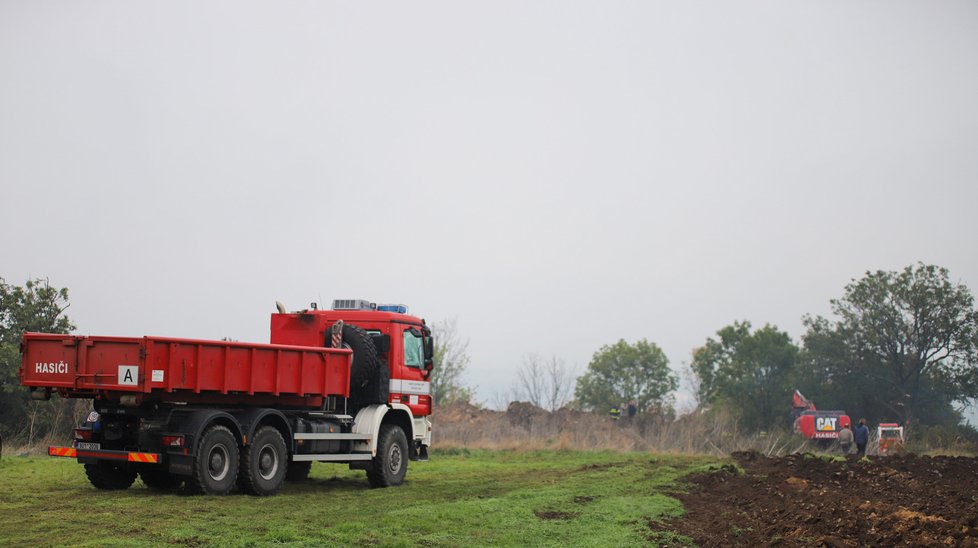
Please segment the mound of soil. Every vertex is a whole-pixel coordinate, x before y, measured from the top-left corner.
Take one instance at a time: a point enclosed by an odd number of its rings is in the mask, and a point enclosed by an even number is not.
[[[488,415],[499,414],[496,412],[488,411],[468,403],[464,402],[454,402],[447,405],[439,405],[435,407],[433,414],[442,422],[452,423],[471,424],[479,421],[483,419]]]
[[[732,454],[745,473],[729,465],[709,473],[690,476],[690,492],[677,495],[688,512],[684,517],[667,524],[669,528],[692,538],[700,546],[820,546],[839,547],[873,545],[902,546],[949,546],[978,547],[978,459],[962,457],[928,457],[909,454],[858,460],[837,461],[809,454],[770,459],[752,451]],[[662,530],[662,524],[649,524],[653,530]]]

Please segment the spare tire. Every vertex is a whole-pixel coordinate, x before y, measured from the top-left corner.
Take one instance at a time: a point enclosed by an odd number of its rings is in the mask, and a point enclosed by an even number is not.
[[[389,367],[378,358],[376,347],[370,334],[355,325],[344,324],[342,332],[342,342],[345,347],[349,347],[353,353],[353,359],[351,367],[350,394],[347,411],[353,415],[364,407],[371,404],[386,404],[389,398]],[[327,348],[331,347],[332,340],[330,330],[326,331],[325,344]]]

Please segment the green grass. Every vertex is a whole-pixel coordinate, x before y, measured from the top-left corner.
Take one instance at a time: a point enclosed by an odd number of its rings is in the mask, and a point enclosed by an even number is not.
[[[430,463],[412,463],[404,486],[371,490],[362,471],[352,471],[341,465],[315,464],[309,482],[287,485],[277,496],[264,498],[235,494],[223,498],[152,492],[137,481],[129,491],[99,492],[88,484],[81,466],[69,459],[5,457],[0,461],[0,545],[64,544],[102,546],[176,545],[291,546],[337,544],[394,546],[525,545],[625,546],[682,540],[669,532],[653,533],[648,523],[681,515],[681,504],[666,494],[677,490],[677,478],[716,463],[711,459],[608,452],[537,452],[459,451],[452,454],[433,453]]]

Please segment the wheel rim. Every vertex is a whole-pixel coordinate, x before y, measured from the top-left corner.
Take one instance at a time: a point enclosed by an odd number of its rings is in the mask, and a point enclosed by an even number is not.
[[[279,467],[279,460],[278,453],[272,444],[265,444],[260,448],[258,455],[258,471],[260,476],[266,480],[271,480],[277,474]]]
[[[208,475],[215,481],[222,481],[227,475],[230,468],[230,461],[228,451],[226,447],[222,445],[215,445],[211,450],[208,459]]]
[[[393,444],[389,451],[388,466],[391,473],[396,475],[400,471],[402,463],[402,454],[400,446],[397,444]]]

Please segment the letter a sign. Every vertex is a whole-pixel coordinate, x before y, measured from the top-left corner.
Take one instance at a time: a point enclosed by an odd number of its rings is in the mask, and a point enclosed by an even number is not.
[[[138,366],[126,365],[118,365],[118,385],[128,385],[133,386],[137,385],[138,373]]]

